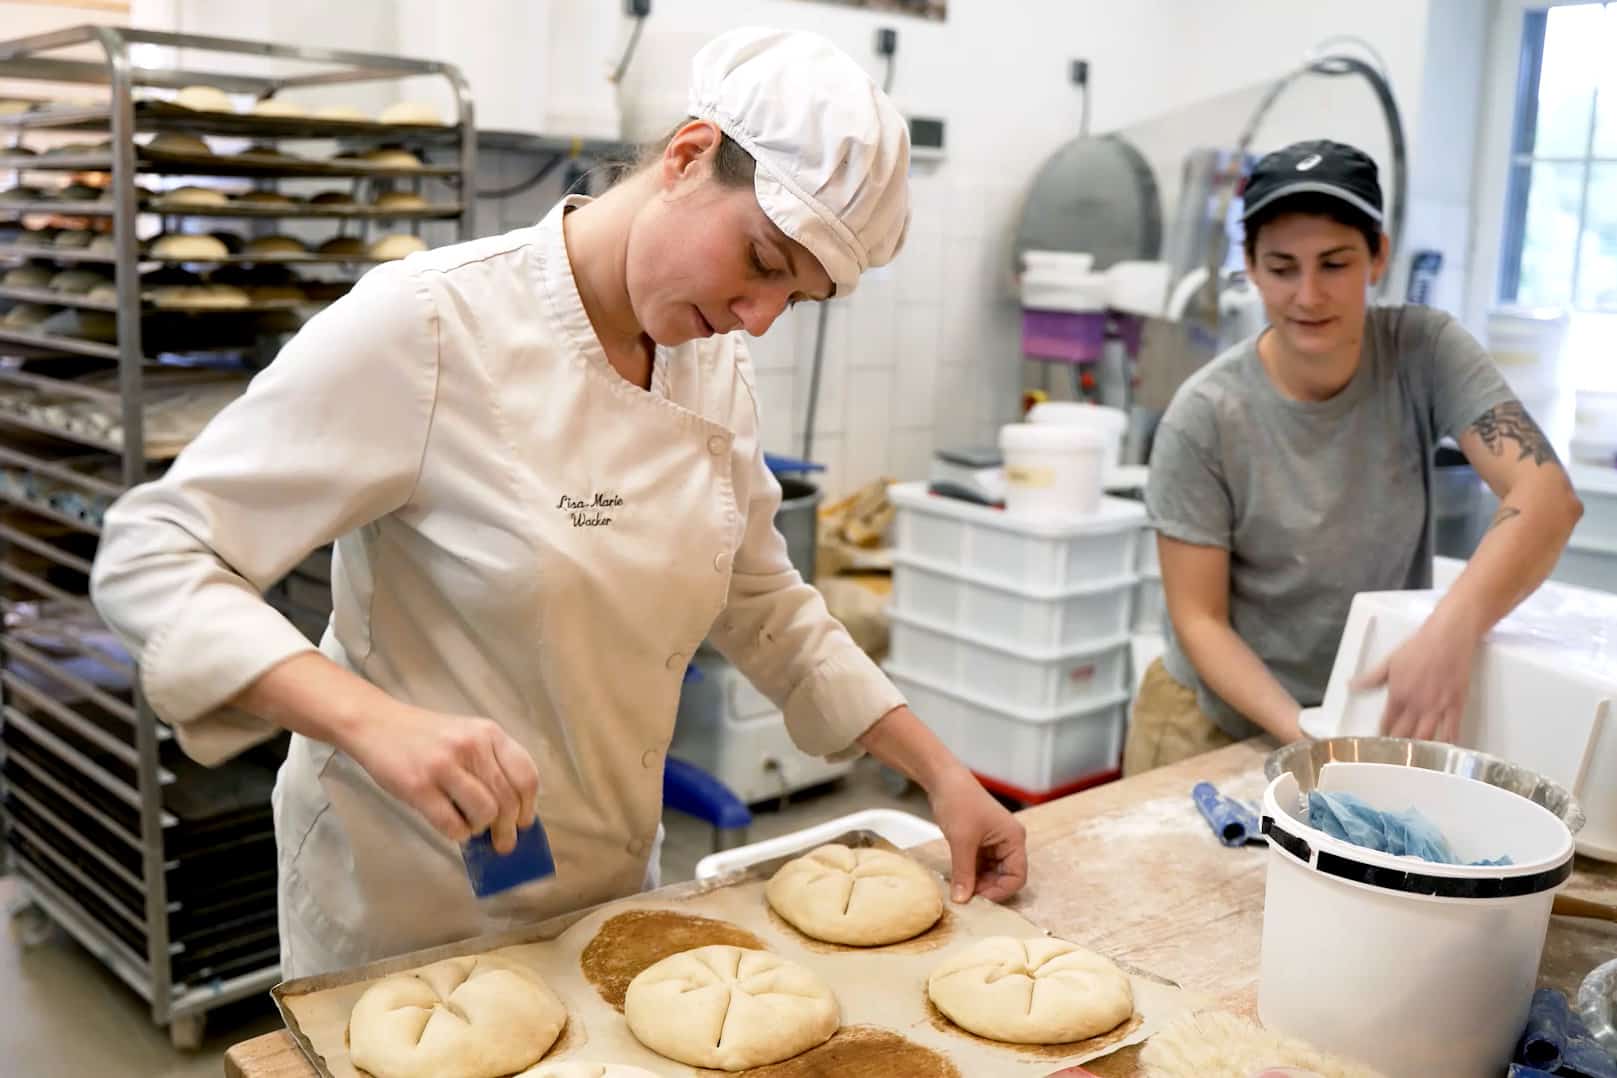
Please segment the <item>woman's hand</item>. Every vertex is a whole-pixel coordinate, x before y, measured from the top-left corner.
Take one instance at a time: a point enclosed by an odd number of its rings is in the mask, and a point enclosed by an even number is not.
[[[1471,674],[1479,641],[1473,633],[1447,629],[1434,618],[1375,668],[1352,683],[1354,692],[1386,686],[1388,694],[1381,730],[1385,736],[1454,743],[1459,736],[1469,690]]]
[[[533,825],[539,774],[529,753],[491,719],[445,714],[397,703],[393,707],[369,714],[349,726],[338,744],[388,793],[414,808],[436,829],[458,844],[489,829],[496,852],[507,853],[516,847],[517,831]]]
[[[956,903],[966,902],[976,893],[996,903],[1012,896],[1026,883],[1028,871],[1025,828],[1005,807],[988,794],[970,773],[961,767],[935,783],[929,791],[932,812],[949,845],[952,869],[951,896]]]

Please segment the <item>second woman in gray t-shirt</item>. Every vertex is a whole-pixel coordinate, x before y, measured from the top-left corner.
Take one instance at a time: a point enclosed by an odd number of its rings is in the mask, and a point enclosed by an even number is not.
[[[1433,455],[1438,440],[1451,436],[1503,502],[1495,526],[1426,625],[1366,681],[1388,684],[1388,734],[1452,740],[1458,727],[1474,654],[1483,634],[1548,576],[1581,511],[1565,471],[1480,344],[1447,314],[1419,307],[1367,307],[1368,288],[1387,270],[1375,163],[1356,148],[1309,141],[1269,155],[1255,167],[1245,190],[1248,269],[1269,316],[1267,330],[1215,360],[1180,387],[1159,427],[1152,454],[1147,503],[1159,547],[1170,625],[1165,656],[1148,671],[1135,704],[1124,769],[1134,774],[1260,732],[1296,740],[1300,709],[1321,702],[1353,596],[1361,592],[1430,587],[1433,547]]]

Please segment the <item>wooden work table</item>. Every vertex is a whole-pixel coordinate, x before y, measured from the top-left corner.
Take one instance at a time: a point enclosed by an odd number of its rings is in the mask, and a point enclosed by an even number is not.
[[[1216,842],[1189,799],[1194,782],[1208,780],[1228,795],[1255,800],[1266,786],[1261,769],[1272,742],[1256,738],[1184,763],[1089,790],[1020,813],[1028,832],[1032,882],[1011,904],[1035,924],[1216,999],[1225,1009],[1251,1017],[1255,1015],[1267,851],[1260,847],[1228,849]],[[1540,983],[1574,993],[1587,971],[1617,953],[1617,924],[1555,917],[1551,923]],[[315,1074],[284,1030],[245,1041],[227,1051],[224,1071],[229,1078],[312,1078]],[[1581,859],[1565,894],[1617,905],[1617,866]],[[1139,1075],[1138,1049],[1127,1049],[1087,1066],[1101,1078]],[[940,842],[916,851],[921,860],[946,873],[948,855]]]

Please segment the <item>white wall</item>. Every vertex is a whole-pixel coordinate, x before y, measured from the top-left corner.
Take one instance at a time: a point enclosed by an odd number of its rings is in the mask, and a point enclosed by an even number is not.
[[[689,59],[708,38],[732,25],[763,23],[817,29],[837,42],[876,76],[881,71],[872,43],[878,25],[900,31],[895,96],[902,108],[948,121],[949,157],[914,175],[914,218],[909,245],[890,270],[873,274],[849,302],[832,304],[814,455],[830,466],[829,488],[838,491],[878,475],[919,476],[934,445],[991,441],[995,428],[1016,411],[1021,380],[1017,311],[1007,288],[1008,240],[1020,199],[1040,162],[1078,131],[1081,97],[1067,80],[1070,59],[1090,60],[1093,91],[1092,130],[1171,130],[1176,113],[1196,118],[1152,153],[1164,187],[1176,189],[1179,158],[1197,142],[1232,142],[1265,84],[1295,66],[1308,48],[1333,33],[1363,36],[1385,57],[1414,141],[1445,96],[1428,83],[1428,21],[1453,23],[1468,0],[1229,0],[1214,5],[1186,0],[951,0],[947,22],[935,23],[798,0],[657,0],[621,94],[627,134],[638,139],[660,133],[683,114]],[[388,51],[434,50],[452,35],[424,23],[420,0],[390,6],[385,0],[279,0],[246,8],[197,0],[137,0],[137,6],[176,9],[180,28]],[[522,117],[523,94],[547,95],[549,69],[604,70],[627,26],[572,35],[559,65],[538,41],[517,40],[537,24],[534,9],[598,3],[618,9],[617,0],[463,0],[454,10],[469,24],[509,28],[511,37],[461,60],[476,84],[488,85],[491,115]],[[770,449],[790,453],[801,447],[815,314],[802,309],[756,345]],[[1372,143],[1384,138],[1375,101],[1363,87],[1341,86],[1290,94],[1265,127],[1259,150],[1309,133]],[[539,196],[481,214],[484,230],[526,224],[554,192],[553,185]],[[533,163],[491,159],[484,187],[515,182]],[[1436,203],[1457,199],[1439,169],[1422,194]],[[1432,153],[1461,153],[1454,139],[1435,138]]]
[[[1469,301],[1468,287],[1473,269],[1473,236],[1478,212],[1489,212],[1478,204],[1476,159],[1478,155],[1488,57],[1488,41],[1496,0],[1430,0],[1425,55],[1418,91],[1419,126],[1410,145],[1411,181],[1403,249],[1405,257],[1396,270],[1397,295],[1401,296],[1407,279],[1408,253],[1428,247],[1443,252],[1444,262],[1431,305],[1451,311],[1479,335],[1485,328],[1485,312],[1478,312]]]

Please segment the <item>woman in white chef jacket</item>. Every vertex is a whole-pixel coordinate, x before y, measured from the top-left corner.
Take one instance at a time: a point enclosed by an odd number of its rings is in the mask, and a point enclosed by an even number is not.
[[[707,637],[783,709],[791,736],[805,752],[836,757],[865,749],[921,782],[952,848],[954,898],[1010,896],[1027,877],[1023,829],[942,746],[793,570],[773,521],[781,492],[763,463],[753,376],[741,332],[760,336],[790,302],[846,295],[863,271],[896,255],[907,225],[907,126],[890,101],[848,57],[814,34],[739,29],[710,42],[694,60],[689,116],[653,161],[595,201],[571,197],[534,227],[426,253],[369,272],[348,296],[318,315],[158,481],[130,492],[109,512],[91,586],[99,610],[138,655],[146,697],[194,758],[215,763],[284,728],[295,734],[275,790],[284,973],[301,977],[621,897],[655,880],[664,759],[687,659]],[[537,814],[556,856],[556,875],[478,903],[471,892],[456,844],[488,828],[502,851]],[[317,546],[333,541],[333,621],[316,651],[260,594]]]

